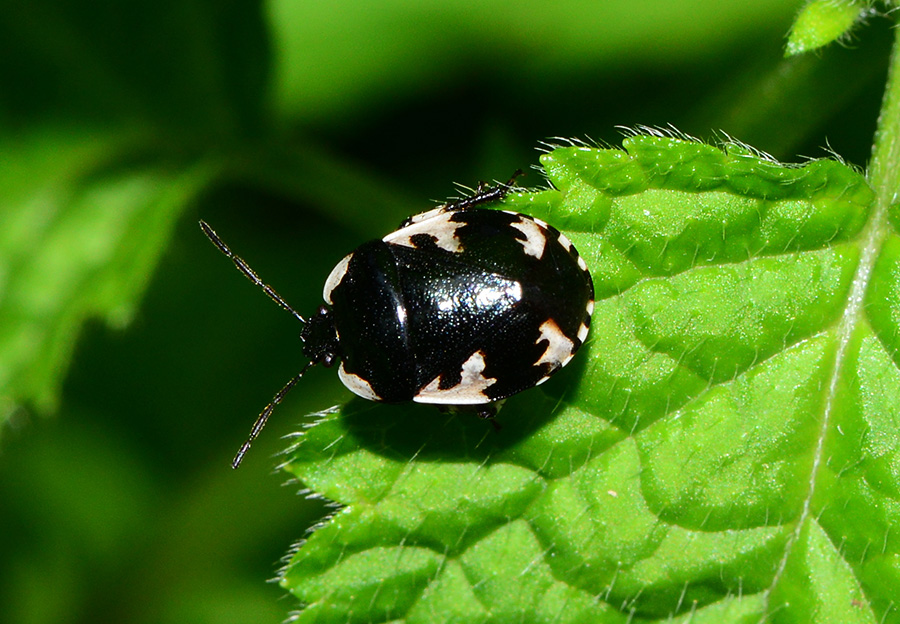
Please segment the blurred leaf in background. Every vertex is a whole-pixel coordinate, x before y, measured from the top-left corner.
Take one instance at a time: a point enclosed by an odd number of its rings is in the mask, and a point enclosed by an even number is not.
[[[293,1],[91,2],[41,0],[0,4],[0,412],[0,622],[280,622],[295,605],[270,579],[286,546],[327,511],[320,502],[303,500],[270,473],[284,436],[305,422],[302,416],[348,399],[331,371],[312,371],[281,409],[239,473],[227,464],[261,406],[302,364],[296,323],[253,289],[207,243],[195,225],[201,215],[301,312],[318,305],[323,280],[334,263],[361,241],[390,231],[404,217],[456,192],[451,183],[501,178],[536,161],[535,145],[549,136],[579,136],[617,143],[619,125],[672,125],[703,138],[721,130],[782,158],[821,154],[825,142],[855,164],[865,164],[877,113],[889,41],[889,24],[874,21],[854,51],[831,46],[815,58],[782,59],[784,36],[801,3],[785,0],[725,4],[709,0],[630,2],[565,2],[309,3]]]

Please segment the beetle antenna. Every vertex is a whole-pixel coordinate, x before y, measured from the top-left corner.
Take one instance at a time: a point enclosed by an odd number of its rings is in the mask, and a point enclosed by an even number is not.
[[[300,372],[287,382],[260,414],[254,423],[247,439],[240,448],[232,461],[232,468],[237,469],[248,451],[252,443],[257,437],[266,424],[269,417],[276,407],[310,367],[314,365],[314,362],[309,362]]]
[[[245,275],[249,280],[262,289],[266,295],[284,309],[290,313],[302,323],[306,324],[306,320],[298,313],[270,286],[262,281],[261,279],[241,257],[233,253],[227,245],[205,221],[200,220],[199,225],[204,233],[209,239],[225,256],[231,259],[239,271]],[[285,391],[297,381],[302,372],[282,391]],[[239,457],[243,456],[239,452]]]

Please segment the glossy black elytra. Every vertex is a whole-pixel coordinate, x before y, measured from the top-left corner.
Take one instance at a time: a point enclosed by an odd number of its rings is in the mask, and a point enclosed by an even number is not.
[[[472,406],[484,418],[495,414],[495,402],[540,384],[568,363],[587,337],[593,305],[593,286],[589,269],[570,241],[556,229],[533,217],[508,211],[485,209],[480,206],[502,199],[513,188],[514,178],[494,187],[479,186],[475,195],[408,218],[397,231],[360,246],[336,265],[324,283],[324,305],[309,319],[302,317],[219,238],[206,222],[199,222],[204,234],[255,284],[302,323],[303,352],[310,362],[278,392],[262,412],[232,463],[236,469],[275,407],[312,365],[340,363],[339,376],[345,386],[363,399],[393,403],[412,401],[448,406]]]

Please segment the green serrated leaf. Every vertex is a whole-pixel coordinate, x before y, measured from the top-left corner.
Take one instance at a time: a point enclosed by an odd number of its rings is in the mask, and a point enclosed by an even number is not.
[[[803,8],[793,24],[787,43],[785,55],[792,56],[817,49],[835,41],[848,33],[853,26],[867,11],[869,3],[865,0],[810,0]]]
[[[861,174],[833,160],[786,167],[736,144],[721,148],[661,136],[633,136],[619,150],[560,146],[541,159],[554,190],[519,193],[504,200],[506,207],[537,216],[565,230],[593,270],[597,300],[588,344],[573,363],[547,384],[511,398],[498,415],[499,432],[470,417],[442,415],[425,405],[385,406],[355,400],[306,431],[286,468],[304,483],[344,508],[311,535],[286,566],[281,582],[306,605],[299,622],[624,622],[895,621],[894,594],[900,574],[900,458],[900,238],[893,230],[874,237],[869,215],[876,196]]]
[[[209,168],[202,165],[177,174],[163,166],[137,168],[113,166],[119,158],[126,158],[127,146],[121,139],[48,130],[0,144],[0,290],[0,394],[1,418],[19,403],[31,403],[41,411],[52,410],[82,322],[94,316],[116,326],[129,321],[137,299],[143,291],[179,213],[211,177]]]

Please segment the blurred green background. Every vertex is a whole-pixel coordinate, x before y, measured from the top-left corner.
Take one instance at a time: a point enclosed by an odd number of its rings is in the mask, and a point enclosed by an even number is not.
[[[502,178],[536,163],[539,143],[551,137],[574,137],[616,145],[623,125],[669,126],[708,140],[719,130],[787,161],[826,156],[825,145],[860,167],[868,160],[890,45],[889,22],[876,17],[845,45],[783,61],[784,35],[802,2],[789,0],[725,3],[710,0],[413,2],[194,0],[142,2],[37,0],[0,4],[0,413],[0,621],[19,624],[51,622],[282,622],[297,605],[271,580],[284,553],[329,509],[274,471],[288,436],[311,420],[304,415],[348,399],[333,371],[313,369],[289,397],[237,472],[228,464],[261,407],[302,365],[298,324],[245,281],[202,235],[195,222],[202,217],[301,313],[315,309],[329,268],[356,245],[393,229],[403,217],[459,192],[452,184]],[[542,177],[532,171],[520,183],[539,187]]]

